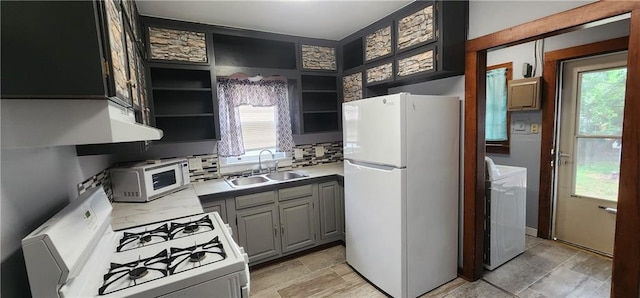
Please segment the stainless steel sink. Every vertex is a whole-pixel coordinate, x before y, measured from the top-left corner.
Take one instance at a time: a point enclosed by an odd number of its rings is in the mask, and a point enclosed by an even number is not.
[[[269,181],[268,179],[262,176],[252,176],[248,177],[243,177],[235,178],[230,180],[226,180],[232,185],[230,186],[243,186],[261,183]]]
[[[284,172],[278,172],[266,174],[265,177],[266,177],[272,180],[281,181],[299,178],[303,177],[307,177],[303,174],[298,173],[296,172],[286,171]]]
[[[284,171],[282,172],[277,172],[246,177],[241,177],[229,179],[226,180],[228,184],[235,188],[236,187],[255,185],[261,184],[274,183],[300,178],[307,177],[308,175],[296,172],[290,171]]]

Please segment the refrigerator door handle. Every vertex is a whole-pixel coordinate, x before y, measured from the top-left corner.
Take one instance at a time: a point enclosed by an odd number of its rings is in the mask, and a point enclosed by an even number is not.
[[[406,168],[404,167],[401,168],[393,166],[384,164],[370,163],[357,161],[349,160],[345,160],[344,162],[348,163],[353,166],[360,168],[373,168],[377,170],[385,171],[390,172],[394,170]]]

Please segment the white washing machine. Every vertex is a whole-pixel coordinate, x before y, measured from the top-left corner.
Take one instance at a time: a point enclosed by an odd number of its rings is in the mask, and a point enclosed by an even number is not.
[[[525,228],[526,206],[526,168],[500,165],[495,165],[491,159],[486,157],[486,173],[485,237],[484,267],[491,271],[525,251]]]

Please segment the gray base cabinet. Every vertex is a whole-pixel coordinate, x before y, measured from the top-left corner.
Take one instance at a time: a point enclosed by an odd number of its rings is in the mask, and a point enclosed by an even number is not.
[[[319,192],[318,201],[319,199],[320,225],[320,236],[321,240],[325,240],[331,238],[341,237],[343,221],[341,214],[341,200],[340,187],[336,181],[323,183],[318,184]]]
[[[309,246],[313,246],[315,243],[314,221],[312,196],[305,199],[299,199],[289,202],[280,204],[280,215],[282,242],[282,252],[285,253],[297,250]]]
[[[205,213],[216,212],[218,212],[222,219],[225,223],[228,223],[228,219],[226,209],[226,202],[223,198],[222,200],[217,200],[205,202],[201,202],[201,204]]]
[[[269,258],[280,254],[280,238],[278,228],[279,227],[277,209],[275,205],[269,205],[236,212],[238,227],[238,236],[240,244],[245,250],[249,256],[249,262],[252,263],[256,261]]]
[[[235,232],[234,237],[249,255],[249,263],[253,265],[307,249],[322,244],[344,239],[344,210],[342,198],[342,187],[335,181],[321,183],[311,183],[307,185],[281,188],[273,191],[261,192],[212,201],[203,201],[203,207],[206,212],[226,210],[226,216],[229,220],[229,224]]]

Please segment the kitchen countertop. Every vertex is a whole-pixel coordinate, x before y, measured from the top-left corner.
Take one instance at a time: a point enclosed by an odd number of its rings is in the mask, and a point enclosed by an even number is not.
[[[119,230],[156,222],[203,213],[203,210],[199,199],[194,190],[193,185],[189,185],[186,189],[173,193],[149,202],[141,203],[134,203],[114,202],[112,205],[111,225],[114,230]]]
[[[113,205],[111,226],[115,230],[119,230],[133,227],[202,213],[204,212],[200,203],[199,196],[203,196],[217,194],[223,194],[229,192],[235,192],[241,190],[245,191],[255,188],[265,187],[265,184],[242,186],[244,187],[233,188],[223,179],[215,179],[215,180],[193,183],[185,189],[149,202],[143,203],[132,203],[114,202]],[[294,181],[302,181],[310,179],[336,175],[343,176],[343,162],[298,168],[294,168],[293,171],[302,173],[309,176]],[[266,185],[275,185],[291,181],[275,182]]]
[[[265,186],[265,184],[243,186],[234,188],[229,185],[224,179],[217,179],[195,183],[193,184],[197,195],[200,196],[243,190]],[[308,175],[308,177],[296,179],[296,181],[334,175],[343,176],[343,165],[342,161],[337,163],[333,163],[292,169],[293,171]],[[275,182],[266,184],[267,185],[272,185],[287,182],[286,180],[282,182]]]

